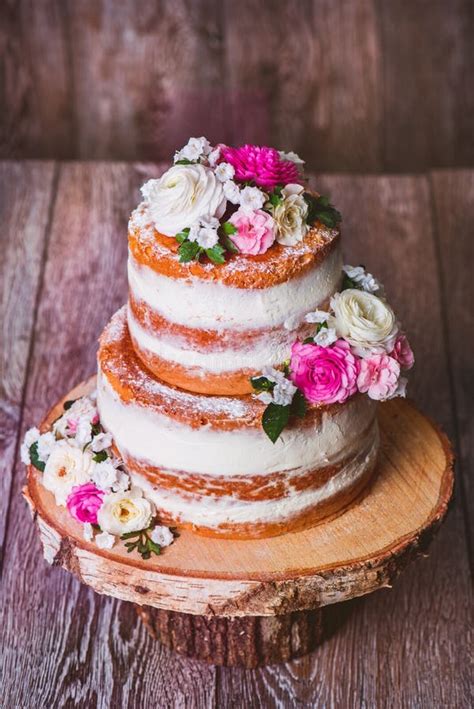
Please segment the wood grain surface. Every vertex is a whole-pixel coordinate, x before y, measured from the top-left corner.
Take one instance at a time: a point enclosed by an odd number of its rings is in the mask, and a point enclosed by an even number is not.
[[[25,471],[18,459],[17,441],[70,386],[94,372],[97,335],[111,314],[126,298],[126,222],[128,212],[138,198],[137,188],[152,171],[150,165],[17,163],[2,164],[2,228],[2,375],[2,414],[7,422],[1,504],[5,528],[1,609],[2,646],[1,657],[2,701],[6,707],[274,707],[469,707],[474,701],[470,666],[472,611],[467,542],[469,467],[472,463],[472,444],[469,435],[469,403],[472,399],[472,283],[470,261],[474,223],[474,172],[441,172],[428,176],[373,177],[321,176],[312,183],[329,192],[343,214],[345,252],[349,262],[365,262],[382,280],[414,343],[418,362],[413,374],[411,393],[421,408],[436,419],[458,443],[460,474],[455,505],[426,558],[411,566],[390,590],[379,591],[367,598],[334,607],[334,635],[311,655],[287,664],[257,670],[217,669],[178,657],[148,637],[130,605],[95,595],[59,568],[50,568],[42,561],[39,541],[20,493]]]
[[[239,0],[73,0],[6,0],[0,4],[0,50],[4,65],[0,127],[0,153],[1,157],[164,160],[191,135],[205,134],[213,141],[243,142],[259,141],[300,152],[314,171],[420,171],[435,167],[460,167],[474,164],[474,94],[472,90],[474,17],[470,0]]]
[[[40,472],[29,465],[24,494],[38,527],[45,559],[51,564],[63,567],[96,591],[138,604],[182,613],[213,617],[270,616],[317,608],[352,599],[391,585],[409,562],[427,549],[447,512],[453,490],[453,452],[447,437],[409,401],[396,399],[379,405],[380,450],[375,477],[346,511],[307,529],[290,534],[247,541],[212,538],[179,528],[179,541],[168,548],[165,553],[145,561],[128,553],[123,543],[117,543],[112,550],[101,550],[83,538],[82,526],[74,520],[65,508],[57,506],[53,495],[42,486]],[[63,403],[90,394],[96,387],[96,376],[67,392],[51,410],[40,428],[47,431],[63,412]]]

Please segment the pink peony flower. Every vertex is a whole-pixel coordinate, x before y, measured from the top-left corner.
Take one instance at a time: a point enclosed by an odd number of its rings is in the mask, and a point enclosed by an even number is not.
[[[236,227],[237,233],[230,235],[230,238],[240,251],[244,254],[256,255],[265,253],[275,240],[276,232],[276,226],[273,217],[268,213],[261,210],[257,210],[249,213],[240,208],[230,217],[229,221]]]
[[[273,148],[246,144],[246,145],[236,148],[226,146],[221,149],[221,159],[235,167],[235,181],[253,181],[257,185],[271,191],[276,185],[285,185],[289,183],[300,183],[300,178],[298,168],[294,162],[282,159],[277,150]]]
[[[408,370],[413,366],[415,360],[414,355],[407,338],[404,334],[400,334],[396,339],[393,350],[389,355],[393,358],[400,364],[401,368]]]
[[[357,359],[352,353],[347,342],[340,339],[328,348],[309,343],[305,345],[297,340],[292,347],[290,364],[291,378],[294,383],[303,393],[309,402],[329,404],[337,402],[342,403],[357,391],[356,380],[357,382],[358,366]]]
[[[92,483],[86,483],[79,486],[75,486],[72,490],[67,499],[67,507],[71,515],[80,522],[85,523],[97,524],[97,514],[103,503],[104,492],[100,490]]]
[[[398,385],[400,373],[400,365],[394,358],[386,354],[375,354],[366,359],[362,359],[360,363],[360,369],[357,381],[357,385],[360,392],[367,392],[369,397],[375,400],[385,400],[390,398],[395,395]]]

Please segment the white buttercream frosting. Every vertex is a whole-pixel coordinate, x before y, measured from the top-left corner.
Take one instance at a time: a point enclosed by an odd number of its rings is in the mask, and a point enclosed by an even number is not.
[[[136,299],[144,301],[148,306],[171,322],[194,328],[217,330],[228,328],[236,330],[251,330],[280,326],[291,317],[302,323],[305,313],[316,309],[333,295],[340,282],[342,262],[339,249],[337,245],[321,263],[306,272],[279,285],[256,289],[236,288],[218,282],[191,277],[187,279],[174,279],[160,274],[148,267],[137,263],[130,254],[128,267],[129,289]]]
[[[302,472],[337,463],[358,453],[364,444],[362,437],[374,435],[374,428],[376,404],[367,397],[353,397],[343,407],[323,413],[320,422],[311,427],[306,425],[285,429],[274,445],[261,428],[239,428],[231,430],[216,429],[208,424],[196,429],[137,403],[123,403],[104,375],[99,372],[97,402],[103,427],[111,432],[121,453],[147,462],[151,465],[166,470],[173,470],[212,475],[262,475],[275,472],[295,470]]]

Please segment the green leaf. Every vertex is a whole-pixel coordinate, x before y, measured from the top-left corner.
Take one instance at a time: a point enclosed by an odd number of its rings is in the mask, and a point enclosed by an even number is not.
[[[305,416],[307,409],[307,402],[302,392],[298,389],[295,393],[291,405],[291,415],[293,415],[302,418]]]
[[[185,158],[183,158],[173,163],[176,165],[188,165],[195,164],[195,162]]]
[[[358,286],[355,281],[354,281],[346,274],[345,273],[343,280],[342,286],[342,290],[351,289],[356,289],[359,287]]]
[[[182,263],[188,262],[193,260],[200,254],[202,250],[197,242],[184,241],[179,248],[178,251],[180,257],[179,260]]]
[[[252,386],[257,392],[266,391],[272,391],[275,386],[275,383],[270,381],[264,375],[259,377],[252,377],[250,380]]]
[[[314,344],[314,337],[310,336],[309,336],[303,340],[303,344]]]
[[[190,230],[190,228],[184,228],[183,230],[175,235],[176,240],[180,243],[182,243],[188,238]]]
[[[224,254],[225,253],[224,249],[220,244],[216,244],[214,247],[204,250],[207,256],[213,263],[217,264],[221,264],[225,263],[225,259]]]
[[[36,468],[41,472],[44,472],[45,468],[45,463],[39,459],[38,454],[38,440],[30,446],[29,451],[30,458],[32,465]]]
[[[98,452],[93,456],[93,460],[98,463],[105,461],[108,457],[107,451],[103,450],[103,451]]]
[[[229,221],[227,221],[221,224],[225,235],[231,235],[237,233],[237,228]]]
[[[100,423],[96,423],[91,426],[91,430],[94,437],[102,432],[102,427]]]
[[[274,193],[273,192],[270,196],[269,200],[272,206],[275,207],[281,204],[283,200],[282,199],[278,194]]]
[[[272,403],[270,403],[265,410],[262,417],[262,425],[265,432],[274,444],[287,424],[290,416],[291,405],[283,406]]]
[[[77,400],[66,400],[63,405],[64,410],[69,410],[75,402]]]
[[[233,241],[232,240],[228,235],[224,234],[221,238],[221,241],[226,250],[232,253],[240,253],[240,251]]]
[[[331,205],[327,196],[321,195],[318,197],[305,192],[304,197],[308,205],[308,212],[306,220],[308,224],[312,224],[318,220],[322,223],[331,228],[335,227],[342,219],[341,214]]]

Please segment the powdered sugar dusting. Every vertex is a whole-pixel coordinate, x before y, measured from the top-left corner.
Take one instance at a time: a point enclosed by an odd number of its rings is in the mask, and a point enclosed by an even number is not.
[[[205,272],[211,274],[214,279],[225,281],[234,273],[245,273],[248,278],[246,288],[253,288],[253,278],[257,283],[259,274],[278,274],[281,270],[282,263],[288,263],[301,264],[297,271],[306,263],[312,261],[315,255],[326,245],[333,241],[339,233],[339,229],[331,229],[319,223],[309,231],[310,236],[292,246],[285,246],[282,257],[263,258],[235,254],[225,264],[218,266],[209,261],[200,262],[200,268]],[[179,264],[179,254],[169,249],[159,241],[146,203],[142,202],[132,213],[129,222],[129,233],[133,234],[142,247],[143,245],[154,259],[158,259],[165,256]],[[180,264],[181,268],[187,268],[189,264]]]
[[[147,399],[156,400],[158,408],[162,408],[164,400],[168,404],[170,409],[179,408],[181,412],[196,411],[200,414],[230,420],[234,423],[255,418],[261,406],[252,396],[234,397],[211,396],[189,393],[165,384],[154,378],[146,371],[136,355],[133,354],[125,347],[122,354],[117,351],[112,362],[109,358],[106,369],[128,384],[133,391],[140,391],[144,393]],[[101,346],[111,345],[129,338],[127,326],[127,307],[123,306],[113,317],[105,329],[101,339]]]

